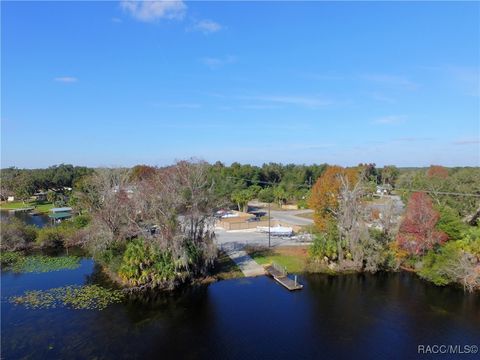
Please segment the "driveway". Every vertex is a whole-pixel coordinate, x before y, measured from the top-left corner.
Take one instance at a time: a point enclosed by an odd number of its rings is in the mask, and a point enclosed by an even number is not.
[[[308,225],[313,224],[313,220],[311,219],[300,217],[295,215],[313,213],[313,211],[309,209],[304,210],[271,210],[272,219],[276,219],[289,224],[294,225]]]
[[[257,246],[268,247],[268,233],[261,233],[256,231],[256,229],[249,230],[227,231],[217,228],[215,231],[217,246],[222,250],[229,252],[243,249],[246,246]],[[309,243],[306,236],[295,236],[289,237],[271,236],[270,243],[272,247],[276,246],[305,245]]]
[[[393,209],[396,216],[401,215],[404,211],[405,206],[404,205],[400,197],[401,196],[393,195],[384,195],[383,198],[384,200],[388,200],[392,201],[393,205]],[[387,202],[383,202],[385,203],[377,203],[369,204],[370,209],[376,209],[380,211],[381,213],[386,208],[387,204]]]

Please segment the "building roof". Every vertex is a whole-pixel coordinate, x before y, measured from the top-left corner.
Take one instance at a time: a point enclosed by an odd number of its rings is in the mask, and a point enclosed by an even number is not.
[[[50,212],[54,213],[63,212],[71,212],[72,210],[72,208],[70,207],[63,207],[59,208],[54,208],[50,209]]]
[[[56,212],[58,213],[48,214],[49,218],[56,219],[61,219],[70,218],[72,216],[71,212]]]

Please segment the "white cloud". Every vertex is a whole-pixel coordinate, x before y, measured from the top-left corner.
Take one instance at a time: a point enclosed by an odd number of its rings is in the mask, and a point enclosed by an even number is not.
[[[470,138],[472,139],[464,139],[458,140],[453,142],[454,145],[467,145],[480,144],[480,139],[476,138],[478,139]]]
[[[205,57],[200,59],[201,62],[205,65],[213,69],[213,68],[217,68],[227,64],[235,63],[237,60],[236,56],[228,55],[226,56],[221,58],[209,57]]]
[[[137,20],[145,22],[150,22],[162,19],[182,19],[184,18],[187,7],[182,0],[162,1],[143,1],[125,0],[120,2],[123,10],[131,14]]]
[[[374,119],[373,123],[378,124],[399,124],[404,122],[405,120],[405,116],[403,115],[387,115],[389,116],[385,116],[375,119]]]
[[[73,83],[78,81],[79,80],[75,77],[68,76],[65,76],[61,77],[56,77],[55,76],[54,81],[64,83]]]
[[[214,33],[220,31],[223,27],[218,23],[211,20],[205,19],[206,20],[201,20],[196,22],[192,27],[191,29],[195,31],[198,31],[203,33],[206,34]]]

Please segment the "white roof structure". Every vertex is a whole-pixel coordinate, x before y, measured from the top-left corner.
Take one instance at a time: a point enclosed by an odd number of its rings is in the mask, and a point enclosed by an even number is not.
[[[60,208],[54,208],[50,209],[50,212],[54,213],[65,212],[71,212],[73,209],[70,207],[62,207]]]

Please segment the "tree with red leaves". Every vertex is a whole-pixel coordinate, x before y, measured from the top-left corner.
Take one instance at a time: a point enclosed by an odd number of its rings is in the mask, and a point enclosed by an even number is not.
[[[411,255],[420,255],[432,248],[436,244],[441,244],[448,240],[448,236],[441,231],[438,231],[435,227],[441,215],[433,208],[433,204],[431,198],[424,193],[416,192],[411,195],[406,211],[405,216],[400,226],[399,232],[397,236],[397,242],[400,248],[406,251]]]
[[[448,169],[442,166],[438,165],[431,165],[429,169],[427,170],[426,174],[428,178],[435,178],[442,179],[446,179],[449,175]]]

